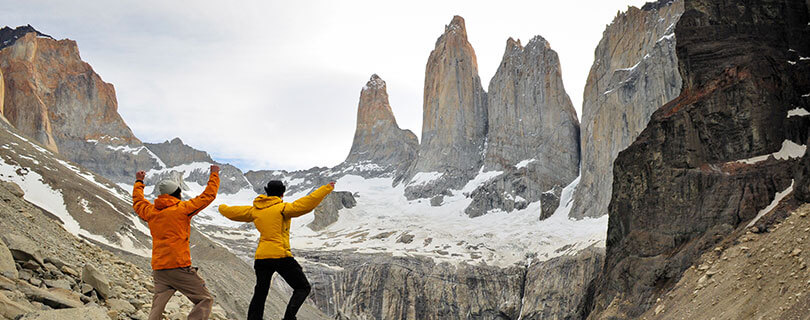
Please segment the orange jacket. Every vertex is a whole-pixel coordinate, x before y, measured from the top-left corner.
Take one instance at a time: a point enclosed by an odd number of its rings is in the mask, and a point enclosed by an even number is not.
[[[334,188],[330,185],[324,185],[310,194],[291,203],[284,203],[280,197],[260,195],[254,199],[253,206],[228,206],[223,204],[219,206],[219,212],[224,216],[234,221],[253,222],[260,233],[259,243],[255,255],[255,259],[273,259],[289,257],[293,256],[290,249],[289,231],[291,222],[291,218],[300,216],[312,211]]]
[[[156,199],[154,205],[144,198],[144,184],[138,180],[135,184],[133,191],[133,208],[140,218],[147,222],[153,239],[152,259],[151,264],[153,270],[171,269],[191,266],[189,239],[191,218],[210,204],[216,197],[220,181],[217,173],[211,173],[207,186],[202,194],[188,201],[182,201],[169,195],[161,195]]]

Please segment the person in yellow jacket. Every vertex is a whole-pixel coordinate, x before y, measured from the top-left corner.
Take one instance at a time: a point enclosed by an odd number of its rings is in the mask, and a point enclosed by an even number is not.
[[[306,196],[291,203],[282,202],[286,188],[282,182],[277,180],[270,180],[265,187],[266,195],[260,195],[254,199],[252,206],[228,206],[224,204],[219,206],[219,213],[231,220],[243,222],[253,222],[260,233],[259,243],[256,250],[254,268],[256,273],[257,281],[248,311],[248,320],[259,320],[263,318],[264,307],[273,273],[277,271],[294,290],[291,298],[287,306],[283,320],[295,320],[297,312],[310,292],[311,286],[303,272],[301,267],[294,258],[290,250],[289,233],[291,218],[298,217],[312,211],[334,188],[335,181],[325,185]]]

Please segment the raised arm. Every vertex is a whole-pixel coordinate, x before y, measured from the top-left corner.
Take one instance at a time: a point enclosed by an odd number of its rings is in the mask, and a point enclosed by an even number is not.
[[[195,215],[210,204],[216,197],[220,183],[219,174],[219,166],[213,164],[210,168],[210,173],[209,180],[205,189],[202,194],[185,202],[184,203],[188,217],[190,217]]]
[[[140,218],[148,222],[151,216],[154,211],[154,207],[144,196],[144,188],[145,186],[143,181],[145,178],[145,171],[138,171],[136,174],[136,181],[134,185],[132,194],[133,200],[133,208]]]
[[[220,213],[227,218],[234,221],[245,222],[251,222],[255,219],[251,213],[252,206],[228,206],[223,204],[218,207]]]
[[[330,182],[330,183],[321,187],[310,194],[295,201],[284,208],[284,216],[289,217],[298,217],[312,211],[329,193],[333,191],[334,187],[334,182]]]

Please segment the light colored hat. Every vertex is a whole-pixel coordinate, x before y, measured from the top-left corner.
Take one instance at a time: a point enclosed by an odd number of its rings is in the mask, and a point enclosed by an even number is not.
[[[157,185],[157,189],[158,189],[160,195],[167,194],[171,194],[175,192],[179,187],[179,185],[174,181],[170,179],[165,179],[160,181]]]

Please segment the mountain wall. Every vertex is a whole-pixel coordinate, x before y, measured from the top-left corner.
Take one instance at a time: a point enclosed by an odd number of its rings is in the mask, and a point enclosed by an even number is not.
[[[410,130],[404,130],[399,128],[388,100],[386,83],[378,75],[374,74],[362,89],[357,114],[357,123],[354,138],[351,149],[343,165],[345,166],[352,165],[359,167],[352,171],[377,171],[381,173],[394,171],[398,175],[402,175],[416,158],[419,145],[417,138]],[[363,165],[374,167],[367,170],[361,170]]]
[[[649,3],[640,8],[629,7],[627,11],[620,13],[606,29],[595,51],[595,59],[587,79],[583,98],[581,143],[582,149],[581,180],[574,197],[574,204],[569,216],[574,218],[597,217],[607,214],[613,182],[613,163],[618,153],[631,144],[646,126],[653,112],[665,103],[675,98],[680,93],[682,80],[677,67],[675,25],[683,11],[683,0],[662,0]]]
[[[593,286],[593,297],[588,299],[591,319],[637,317],[652,306],[659,297],[675,284],[699,256],[736,228],[745,228],[748,222],[765,213],[796,186],[796,175],[800,170],[800,158],[805,155],[808,130],[806,93],[810,92],[810,81],[807,76],[810,51],[810,33],[808,29],[808,5],[807,1],[739,0],[727,1],[685,0],[683,14],[676,26],[678,64],[683,83],[680,95],[657,110],[635,142],[619,154],[615,162],[613,191],[609,209],[606,261],[602,272]]]
[[[519,40],[508,39],[501,64],[489,84],[488,96],[488,130],[482,172],[499,170],[502,174],[486,182],[470,194],[472,202],[464,212],[473,217],[480,216],[494,209],[510,212],[516,209],[523,209],[529,203],[541,200],[552,203],[547,210],[539,215],[541,220],[549,216],[557,206],[560,190],[577,177],[579,169],[579,123],[573,106],[563,86],[559,58],[548,42],[540,36],[535,36],[523,47]]]
[[[137,168],[151,168],[157,166],[159,161],[143,149],[140,141],[133,134],[118,113],[114,87],[95,73],[90,65],[81,60],[76,42],[71,40],[56,40],[35,30],[29,26],[13,29],[6,27],[0,30],[0,68],[3,74],[5,91],[2,115],[16,128],[26,135],[32,137],[52,151],[61,153],[74,162],[115,181],[130,181]]]
[[[444,33],[437,39],[434,50],[430,54],[426,67],[424,88],[422,137],[417,159],[410,170],[408,180],[418,174],[435,172],[442,177],[426,185],[411,185],[406,190],[406,195],[410,198],[426,198],[445,192],[449,189],[459,189],[477,173],[482,163],[484,143],[487,131],[487,118],[486,95],[480,81],[475,53],[471,45],[468,41],[464,19],[456,15],[446,27]]]
[[[575,255],[568,255],[534,263],[530,266],[518,266],[503,268],[481,265],[437,263],[429,259],[414,257],[392,257],[388,255],[333,252],[302,252],[298,254],[306,261],[317,261],[317,264],[305,264],[305,269],[313,286],[312,299],[319,308],[336,319],[406,319],[410,320],[467,319],[524,319],[528,320],[551,319],[574,319],[580,317],[582,301],[588,284],[596,275],[602,264],[604,255],[603,250],[591,247]]]

